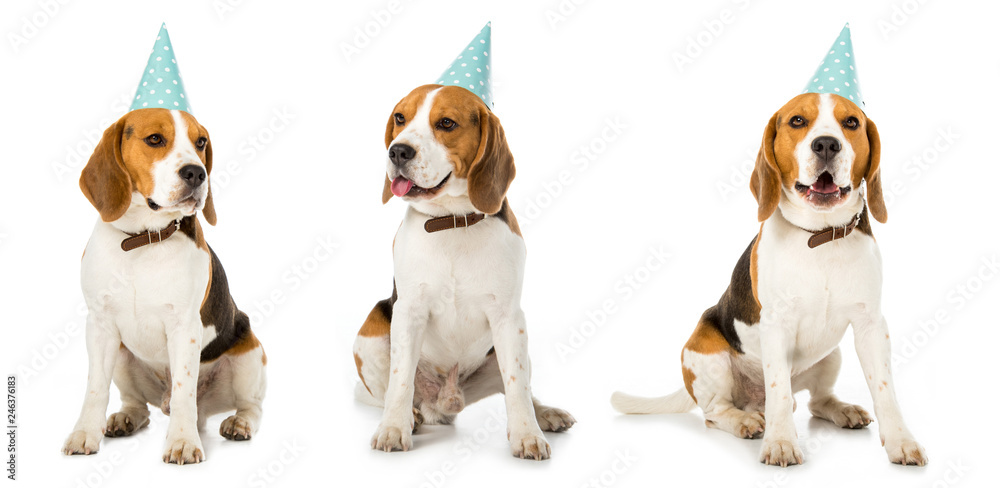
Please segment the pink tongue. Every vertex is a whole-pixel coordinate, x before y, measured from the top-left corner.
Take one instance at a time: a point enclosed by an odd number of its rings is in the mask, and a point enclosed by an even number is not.
[[[394,195],[398,197],[404,196],[405,194],[409,192],[413,185],[413,182],[401,176],[393,180],[391,184],[391,190]]]
[[[832,176],[828,173],[823,173],[817,181],[812,185],[811,190],[818,193],[828,194],[838,191],[839,189],[834,182]]]

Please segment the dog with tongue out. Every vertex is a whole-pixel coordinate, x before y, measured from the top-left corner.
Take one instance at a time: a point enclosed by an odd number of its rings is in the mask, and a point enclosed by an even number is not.
[[[524,241],[505,195],[515,173],[514,162],[498,117],[494,114],[490,77],[491,64],[490,24],[486,25],[434,84],[420,86],[398,102],[389,115],[385,131],[386,159],[383,204],[395,196],[409,204],[393,244],[394,286],[391,297],[376,304],[362,326],[354,345],[354,356],[360,380],[355,393],[360,401],[382,407],[382,418],[372,438],[371,448],[382,451],[407,450],[413,446],[413,433],[420,424],[450,424],[465,406],[497,392],[505,395],[509,442],[513,456],[541,461],[550,457],[550,447],[543,432],[562,432],[577,421],[564,410],[542,404],[530,390],[531,363],[527,353],[526,321],[520,305],[525,258]]]
[[[874,420],[865,408],[839,400],[833,390],[842,360],[838,344],[851,326],[857,352],[874,405],[881,440],[891,463],[924,466],[928,457],[905,424],[894,394],[888,326],[881,305],[882,259],[872,232],[869,214],[883,224],[887,219],[879,168],[881,143],[876,126],[864,112],[849,27],[845,26],[802,93],[785,104],[768,120],[749,187],[757,201],[760,230],[737,262],[730,284],[718,303],[705,311],[681,353],[684,388],[661,398],[642,398],[615,392],[612,406],[624,413],[680,413],[700,406],[708,425],[746,439],[760,439],[759,461],[783,467],[804,462],[793,419],[796,392],[809,389],[808,413],[846,429],[865,428]]]

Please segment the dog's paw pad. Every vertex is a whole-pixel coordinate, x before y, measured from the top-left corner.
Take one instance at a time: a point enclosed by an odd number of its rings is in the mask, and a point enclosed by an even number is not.
[[[69,455],[80,454],[87,455],[96,453],[99,449],[101,434],[100,432],[90,432],[78,430],[71,433],[65,442],[62,451],[65,454]]]
[[[232,415],[224,420],[220,425],[220,435],[226,439],[238,441],[248,440],[252,437],[253,429],[252,423],[248,420],[237,415]]]
[[[575,418],[566,411],[555,407],[539,406],[536,410],[536,419],[541,430],[548,432],[562,432],[568,430],[577,422]]]
[[[760,453],[760,462],[765,464],[786,467],[790,465],[802,464],[803,460],[803,454],[796,441],[783,439],[775,440],[765,440]]]
[[[376,432],[373,436],[371,442],[372,449],[388,452],[396,450],[401,451],[408,451],[412,446],[412,428],[408,429],[403,429],[396,427],[380,425]]]
[[[513,456],[523,459],[543,460],[550,459],[551,451],[549,444],[541,433],[529,434],[511,436],[510,441]]]
[[[765,420],[761,412],[752,412],[746,414],[739,426],[738,436],[745,439],[752,439],[761,437],[763,435],[765,428]]]
[[[106,429],[104,435],[107,437],[117,437],[128,436],[134,433],[149,423],[148,417],[142,419],[141,422],[134,418],[129,414],[122,412],[118,412],[109,416]]]
[[[908,465],[923,466],[927,464],[928,458],[923,447],[918,443],[911,439],[904,439],[885,443],[885,447],[891,462],[895,464]]]
[[[200,442],[194,440],[184,439],[179,439],[172,442],[168,441],[168,447],[163,455],[163,461],[166,463],[182,465],[187,464],[196,464],[206,460],[204,452]]]

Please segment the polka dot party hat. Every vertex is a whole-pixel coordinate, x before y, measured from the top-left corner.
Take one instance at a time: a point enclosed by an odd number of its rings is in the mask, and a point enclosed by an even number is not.
[[[129,110],[134,110],[146,108],[163,108],[191,112],[182,80],[178,68],[174,51],[164,22],[157,36],[145,70]]]
[[[850,25],[846,23],[842,30],[802,93],[829,93],[839,95],[852,101],[861,108],[865,109],[857,78],[856,65],[850,33]]]
[[[443,85],[451,85],[463,87],[471,91],[482,99],[490,110],[494,108],[490,69],[491,35],[491,23],[487,23],[479,33],[457,57],[454,61],[438,78],[437,83]]]

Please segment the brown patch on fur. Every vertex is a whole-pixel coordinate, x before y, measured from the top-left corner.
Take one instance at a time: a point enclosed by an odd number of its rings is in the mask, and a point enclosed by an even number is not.
[[[696,375],[688,368],[682,366],[682,375],[686,390],[694,401],[697,402],[697,399],[693,391],[693,383],[696,379]]]
[[[247,331],[247,333],[236,343],[226,351],[226,354],[234,355],[238,355],[246,353],[261,346],[261,344],[252,331]]]
[[[763,228],[763,223],[761,223],[759,232],[751,249],[749,270],[750,276],[752,294],[758,308],[762,307],[759,299],[758,292],[758,250]]]
[[[354,357],[357,369],[357,373],[366,389],[369,393],[373,395],[370,389],[367,385],[363,376],[362,372],[362,368],[363,362],[360,356],[355,352]]]
[[[268,361],[266,353],[262,350],[262,358],[261,356],[262,365],[266,366]]]
[[[386,149],[388,149],[392,142],[405,127],[410,123],[422,104],[428,93],[441,85],[424,85],[413,90],[399,101],[394,108],[388,119],[384,139]],[[391,182],[385,174],[382,196],[382,200],[383,204],[387,203],[393,196],[391,189]],[[405,119],[405,123],[401,125],[397,125],[395,121],[395,113],[401,113]]]
[[[391,307],[385,299],[377,303],[370,312],[358,333],[361,337],[373,337],[386,336],[390,334],[391,320]],[[386,311],[387,307],[390,311],[387,315]]]
[[[728,352],[732,353],[733,349],[719,330],[715,327],[702,321],[700,321],[695,330],[685,345],[683,349],[702,354],[713,354],[721,352]]]

